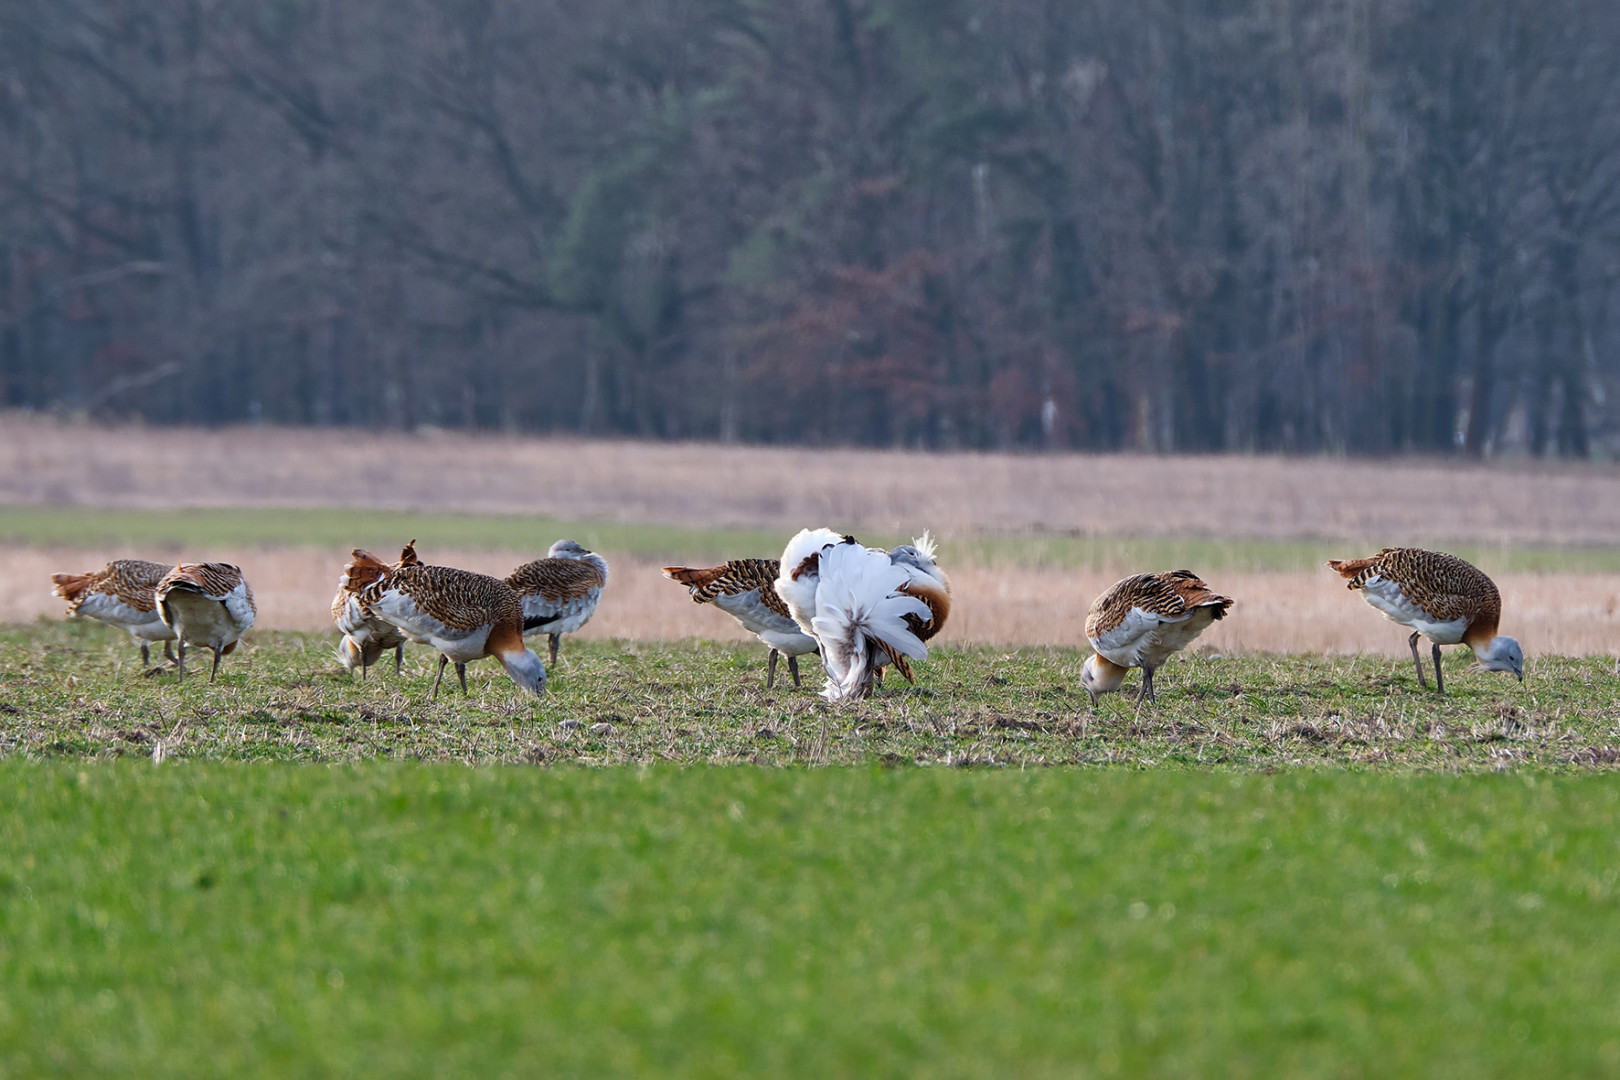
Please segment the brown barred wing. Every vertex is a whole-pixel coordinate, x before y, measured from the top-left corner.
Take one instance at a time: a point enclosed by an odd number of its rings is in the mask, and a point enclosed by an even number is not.
[[[587,598],[593,589],[601,589],[605,583],[599,568],[587,561],[563,558],[545,558],[528,563],[514,571],[506,580],[506,584],[521,595],[539,596],[549,603],[558,604]]]
[[[1500,620],[1501,601],[1499,592],[1490,577],[1460,557],[1446,553],[1413,548],[1387,548],[1371,558],[1330,563],[1337,571],[1349,578],[1347,588],[1360,589],[1374,576],[1395,583],[1405,597],[1439,623],[1468,618],[1471,625],[1487,625],[1494,628]]]
[[[501,580],[491,576],[444,566],[412,564],[398,568],[363,591],[360,598],[362,607],[368,614],[384,593],[396,590],[409,598],[419,610],[448,627],[462,631],[474,631],[487,625],[514,624],[521,628],[523,617],[521,603],[515,591]]]
[[[1096,598],[1090,608],[1085,627],[1086,637],[1095,639],[1119,627],[1134,609],[1138,608],[1164,618],[1175,619],[1187,613],[1188,603],[1170,574],[1139,574],[1122,579]]]
[[[111,561],[101,570],[78,574],[52,574],[53,592],[69,602],[70,611],[76,611],[92,594],[110,596],[138,612],[155,612],[154,590],[173,568],[168,564],[146,560],[125,559]]]
[[[721,596],[736,596],[757,590],[761,603],[773,612],[785,618],[792,618],[786,605],[775,591],[774,584],[780,573],[780,561],[775,559],[738,559],[710,568],[665,567],[662,572],[669,578],[689,587],[693,601],[697,603],[711,603]]]

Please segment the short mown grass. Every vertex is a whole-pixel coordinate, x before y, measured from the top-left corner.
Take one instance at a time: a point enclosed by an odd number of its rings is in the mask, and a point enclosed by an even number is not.
[[[1532,765],[1552,769],[1612,769],[1620,764],[1620,684],[1613,659],[1535,657],[1522,684],[1500,674],[1468,672],[1466,652],[1451,650],[1446,697],[1417,688],[1410,660],[1358,657],[1180,654],[1157,676],[1158,704],[1137,707],[1135,676],[1094,711],[1077,678],[1085,653],[1068,649],[937,648],[918,666],[916,687],[893,677],[867,702],[831,708],[818,697],[819,665],[806,657],[804,688],[764,687],[764,647],[696,642],[566,641],[543,700],[524,696],[491,660],[469,667],[470,696],[462,697],[451,670],[436,702],[430,698],[436,653],[411,646],[401,676],[387,657],[364,681],[344,671],[333,657],[334,634],[261,633],[223,662],[218,683],[208,684],[206,654],[193,653],[195,670],[182,684],[171,672],[143,678],[136,649],[122,633],[86,621],[45,621],[0,630],[0,757],[147,757],[352,763],[370,759],[557,764],[746,763],[773,766],[846,764],[1013,767],[1090,764],[1267,769],[1302,767],[1482,772]]]
[[[1620,1069],[1620,792],[1608,777],[1535,774],[1471,777],[1093,769],[537,769],[396,765],[278,768],[250,764],[11,762],[0,775],[0,1076],[690,1076],[1033,1077],[1140,1076],[1441,1077],[1610,1076]]]

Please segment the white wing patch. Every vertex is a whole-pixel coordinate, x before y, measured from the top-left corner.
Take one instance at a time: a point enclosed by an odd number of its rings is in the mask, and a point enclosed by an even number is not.
[[[1420,632],[1432,642],[1443,645],[1459,643],[1468,626],[1468,618],[1460,618],[1448,621],[1437,621],[1403,593],[1398,584],[1375,574],[1364,581],[1361,590],[1367,603],[1384,613],[1391,620]]]
[[[141,611],[119,599],[116,595],[98,592],[85,597],[75,613],[82,617],[90,617],[127,631],[139,639],[152,641],[161,640],[173,640],[175,636],[163,621],[158,610]]]
[[[802,655],[817,650],[816,640],[802,631],[796,622],[765,605],[757,588],[738,593],[716,595],[714,605],[733,617],[746,629],[754,634],[765,644],[789,656]]]
[[[592,618],[602,592],[601,586],[593,586],[585,596],[566,600],[560,603],[546,600],[543,596],[531,593],[521,597],[525,621],[541,618],[544,622],[525,631],[525,636],[541,633],[552,634],[564,634],[573,632],[584,626]]]
[[[715,606],[733,617],[749,631],[758,634],[766,632],[797,632],[797,624],[765,605],[757,588],[737,593],[717,595],[713,601]]]
[[[1142,665],[1142,652],[1159,629],[1168,622],[1183,622],[1190,616],[1184,615],[1173,621],[1138,607],[1133,607],[1117,626],[1092,640],[1093,648],[1108,660],[1125,667],[1136,667]]]
[[[431,646],[454,661],[465,662],[481,658],[484,654],[484,645],[490,630],[488,625],[471,630],[460,630],[448,626],[419,607],[409,595],[398,589],[387,589],[370,606],[374,614],[397,627],[412,642]]]
[[[1119,625],[1091,641],[1096,652],[1108,660],[1123,667],[1144,667],[1157,669],[1174,653],[1184,648],[1214,621],[1216,606],[1200,605],[1178,617],[1170,618],[1134,606]]]
[[[224,597],[222,601],[229,616],[236,626],[239,634],[246,632],[254,623],[256,610],[250,589],[245,580]]]

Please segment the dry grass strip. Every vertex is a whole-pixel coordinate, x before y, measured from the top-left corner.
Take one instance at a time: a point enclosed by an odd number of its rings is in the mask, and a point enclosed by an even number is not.
[[[1406,655],[1405,632],[1371,609],[1325,568],[1319,572],[1214,574],[1210,584],[1239,602],[1230,617],[1204,634],[1199,646],[1226,651]],[[1013,646],[1082,644],[1084,615],[1091,599],[1120,575],[1112,572],[950,566],[955,603],[943,640]],[[1552,575],[1517,573],[1497,576],[1505,607],[1504,631],[1519,638],[1529,654],[1620,655],[1620,575]],[[601,607],[582,635],[595,638],[666,639],[693,636],[725,640],[748,638],[724,613],[691,603],[685,591],[662,577],[656,564],[607,553],[614,572]],[[254,587],[263,628],[317,630],[329,627],[329,607],[343,555],[316,549],[246,549],[208,553],[209,557],[239,562]],[[122,550],[87,551],[0,547],[0,622],[27,622],[39,617],[60,617],[62,603],[50,595],[49,573],[97,567],[108,559],[139,554]],[[483,551],[435,551],[434,561],[500,575],[533,555]]]
[[[809,523],[899,533],[927,526],[944,534],[1044,530],[1111,536],[1321,537],[1375,546],[1386,543],[1568,544],[1611,545],[1620,534],[1620,467],[1588,465],[1473,465],[1432,461],[1380,462],[1240,456],[1185,457],[882,452],[428,434],[385,434],[325,429],[231,428],[214,431],[99,427],[0,413],[0,503],[58,503],[127,507],[218,506],[346,506],[447,511],[521,512],[562,518],[794,530]]]

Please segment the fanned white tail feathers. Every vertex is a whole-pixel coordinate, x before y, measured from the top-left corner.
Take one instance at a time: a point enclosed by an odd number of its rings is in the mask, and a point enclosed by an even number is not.
[[[868,695],[881,652],[875,642],[880,642],[902,655],[916,660],[927,656],[927,646],[911,632],[903,617],[909,613],[926,619],[930,613],[924,602],[896,591],[908,581],[908,572],[892,563],[887,553],[854,544],[835,544],[822,550],[812,629],[820,643],[827,679],[823,694],[831,702]]]
[[[790,539],[784,550],[780,563],[779,576],[775,584],[776,592],[788,607],[791,615],[804,632],[813,636],[814,632],[811,622],[815,612],[817,589],[820,579],[819,565],[804,570],[803,563],[812,556],[816,556],[830,545],[841,545],[845,537],[828,528],[805,528]]]

